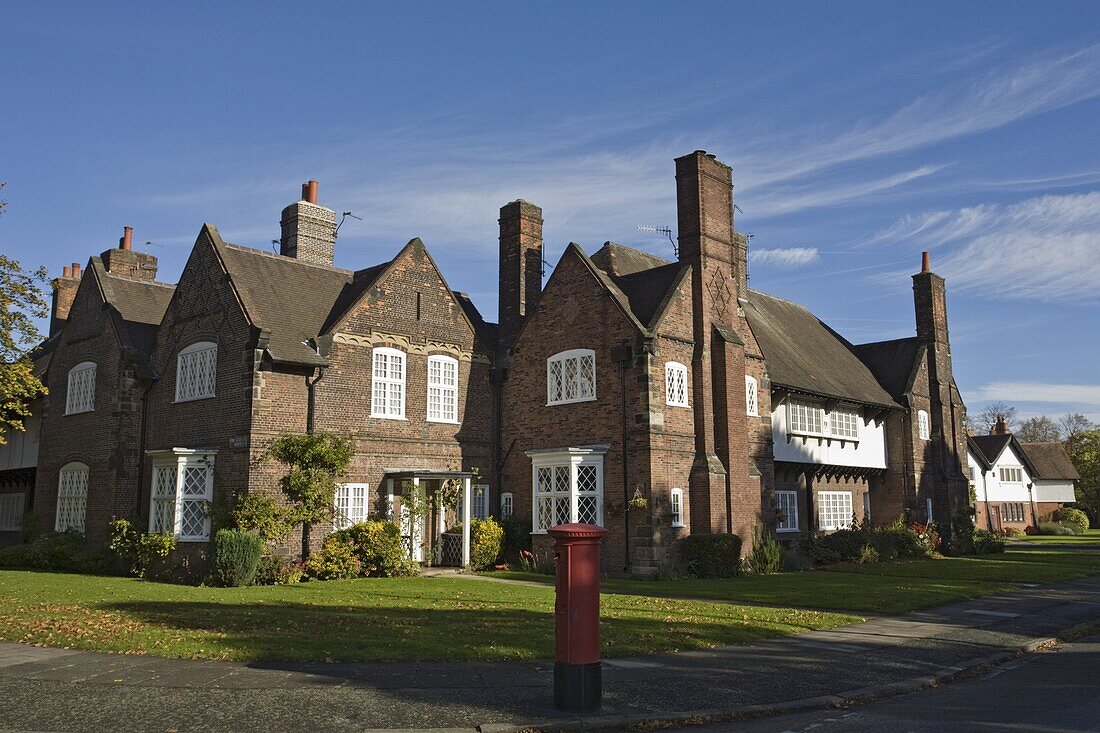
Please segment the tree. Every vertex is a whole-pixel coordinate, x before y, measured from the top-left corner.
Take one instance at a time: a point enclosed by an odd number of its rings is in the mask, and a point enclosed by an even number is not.
[[[1004,402],[998,401],[990,404],[978,413],[968,416],[968,426],[976,434],[988,434],[999,418],[1003,417],[1008,425],[1010,431],[1014,433],[1019,424],[1016,408]]]
[[[1058,424],[1063,440],[1069,440],[1079,433],[1098,429],[1097,425],[1093,423],[1083,415],[1079,413],[1068,413],[1057,420]]]
[[[1015,434],[1018,439],[1025,442],[1056,442],[1062,440],[1062,434],[1058,425],[1052,420],[1044,415],[1030,418],[1021,423]]]
[[[354,440],[349,436],[331,433],[302,434],[283,434],[274,441],[264,454],[288,466],[288,472],[282,481],[282,488],[292,505],[289,514],[291,524],[302,524],[302,560],[308,559],[310,530],[313,523],[327,521],[333,518],[335,492],[338,478],[344,474],[354,453]]]
[[[1100,428],[1076,433],[1066,441],[1066,448],[1070,458],[1081,478],[1076,484],[1076,505],[1088,514],[1094,527],[1100,525]]]
[[[30,402],[46,394],[46,388],[34,374],[28,351],[40,342],[42,337],[35,324],[35,319],[47,317],[48,310],[44,294],[37,284],[45,281],[47,276],[44,267],[32,272],[24,269],[19,261],[0,253],[0,446],[6,443],[5,433],[11,430],[25,430],[23,420],[30,415]],[[8,202],[0,201],[0,215]]]

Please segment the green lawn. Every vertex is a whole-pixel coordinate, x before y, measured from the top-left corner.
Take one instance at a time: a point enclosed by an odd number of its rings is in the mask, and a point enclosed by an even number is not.
[[[605,593],[717,600],[738,603],[754,603],[866,613],[895,614],[994,594],[1017,588],[1019,583],[1049,583],[1100,574],[1100,553],[1060,550],[1010,550],[1004,554],[974,558],[943,558],[868,565],[841,565],[822,570],[766,576],[749,576],[726,580],[641,581],[605,579],[601,587]],[[492,575],[552,583],[550,576],[504,571]]]
[[[1051,535],[1036,535],[1021,537],[1020,540],[1031,543],[1048,544],[1090,545],[1100,545],[1100,529],[1091,529],[1080,535],[1067,535],[1063,536]]]
[[[175,657],[253,661],[307,660],[312,661],[464,660],[550,659],[553,655],[553,589],[457,578],[371,579],[232,589],[179,586],[121,578],[0,570],[0,639],[48,645]],[[752,607],[629,595],[605,595],[602,600],[603,653],[611,657],[726,645],[853,622],[853,616],[802,610]]]

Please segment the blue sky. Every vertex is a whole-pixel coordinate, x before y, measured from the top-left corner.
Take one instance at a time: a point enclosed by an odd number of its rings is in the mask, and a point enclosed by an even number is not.
[[[411,237],[422,236],[455,289],[469,291],[488,318],[496,314],[496,219],[499,206],[520,196],[544,207],[547,259],[553,264],[570,240],[592,251],[608,239],[672,256],[667,242],[637,226],[675,226],[673,157],[703,147],[733,167],[738,229],[752,234],[752,287],[801,302],[855,343],[901,337],[913,333],[911,281],[923,249],[931,249],[933,269],[947,277],[956,376],[972,413],[991,400],[1011,401],[1024,415],[1081,411],[1100,421],[1100,7],[1095,3],[620,3],[382,4],[232,3],[40,3],[8,6],[0,32],[4,103],[0,109],[0,176],[9,205],[0,223],[0,250],[53,273],[115,244],[125,224],[161,259],[161,279],[175,281],[203,220],[216,224],[228,240],[265,249],[278,234],[279,213],[307,178],[319,178],[321,203],[363,217],[346,223],[337,246],[337,265],[357,268],[384,261]]]

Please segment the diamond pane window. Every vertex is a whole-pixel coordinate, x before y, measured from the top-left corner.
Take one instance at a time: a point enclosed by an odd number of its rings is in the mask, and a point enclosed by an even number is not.
[[[791,399],[788,404],[788,432],[814,435],[822,435],[824,425],[824,410],[821,405],[803,400]]]
[[[775,491],[774,496],[774,505],[776,512],[776,530],[782,532],[799,530],[799,525],[797,491]]]
[[[550,358],[547,364],[547,404],[551,405],[596,400],[595,351],[581,349],[562,352]]]
[[[338,485],[334,497],[334,529],[340,530],[360,522],[366,521],[368,517],[369,485],[365,483],[350,483]]]
[[[675,362],[667,362],[665,366],[666,388],[666,405],[673,406],[688,407],[688,381],[687,368],[682,364]]]
[[[565,454],[539,455],[534,471],[533,531],[540,532],[557,525],[576,522],[599,525],[603,524],[602,456]],[[502,516],[511,515],[512,499],[510,494],[502,494]]]
[[[211,342],[198,342],[180,351],[177,359],[176,402],[214,397],[216,389],[217,345]]]
[[[381,347],[373,349],[372,395],[371,417],[397,419],[405,419],[405,394],[406,356],[404,352],[392,348]]]
[[[150,522],[150,533],[160,533],[175,534],[176,476],[179,468],[174,464],[164,466],[155,466],[153,473],[153,483]]]
[[[856,439],[859,437],[859,424],[861,420],[859,412],[853,409],[837,408],[831,412],[829,416],[832,436]]]
[[[208,508],[213,498],[213,453],[197,453],[180,449],[159,452],[154,459],[150,504],[150,532],[172,534],[180,541],[209,541],[211,532],[211,523]]]
[[[56,531],[63,532],[69,529],[74,529],[80,532],[85,532],[85,525],[89,476],[89,467],[82,463],[73,462],[66,465],[60,470],[59,477],[55,526]]]
[[[429,356],[428,361],[428,379],[427,420],[434,422],[441,422],[458,423],[458,363],[455,358],[444,356]]]
[[[852,492],[819,492],[818,497],[818,507],[819,529],[824,530],[832,530],[847,529],[851,527],[853,515]]]
[[[758,385],[757,381],[754,377],[746,375],[745,379],[746,399],[746,414],[750,416],[759,416],[759,406]]]
[[[0,531],[19,531],[22,527],[22,523],[25,512],[25,493],[0,494]]]
[[[94,399],[96,372],[96,364],[92,362],[81,362],[74,367],[68,372],[65,415],[94,411]]]

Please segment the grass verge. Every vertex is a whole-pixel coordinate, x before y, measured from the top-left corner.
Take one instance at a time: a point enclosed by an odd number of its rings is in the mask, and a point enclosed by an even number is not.
[[[1019,541],[1037,544],[1072,545],[1100,545],[1100,529],[1091,529],[1080,535],[1029,535],[1019,538]]]
[[[472,581],[454,578],[370,579],[232,589],[180,586],[120,578],[0,570],[0,639],[52,646],[186,658],[252,661],[464,661],[550,659],[553,655],[553,589]],[[716,647],[859,621],[854,616],[793,609],[764,608],[630,595],[605,595],[602,601],[603,655],[610,657]]]

